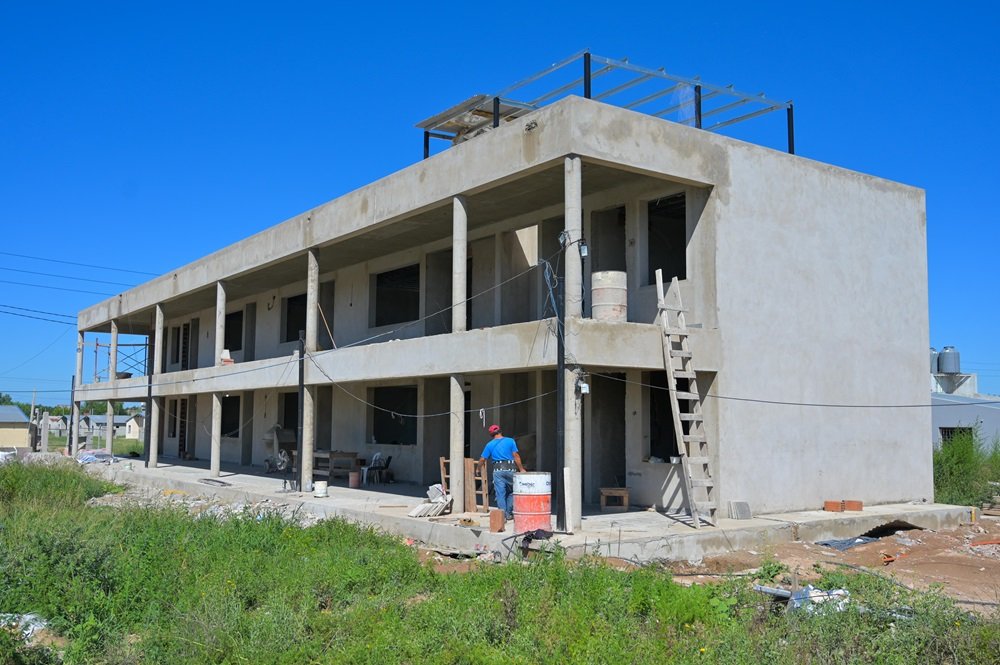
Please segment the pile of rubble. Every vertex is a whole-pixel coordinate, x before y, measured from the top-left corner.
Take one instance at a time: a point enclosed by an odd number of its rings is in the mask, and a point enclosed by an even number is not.
[[[132,486],[127,486],[124,492],[97,497],[89,500],[86,505],[120,508],[180,509],[195,517],[224,520],[237,516],[248,516],[254,518],[275,515],[303,527],[315,525],[322,518],[302,510],[300,506],[265,499],[251,502],[226,500],[193,495],[181,490],[170,489],[162,490]]]

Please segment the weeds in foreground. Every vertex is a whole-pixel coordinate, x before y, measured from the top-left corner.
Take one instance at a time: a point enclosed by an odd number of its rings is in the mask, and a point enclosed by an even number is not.
[[[485,565],[468,574],[439,574],[420,564],[414,552],[395,539],[343,522],[332,520],[304,530],[273,515],[248,513],[224,522],[171,510],[118,510],[83,507],[84,499],[108,488],[77,469],[50,470],[12,465],[0,468],[0,524],[0,613],[37,612],[70,641],[63,658],[67,663],[558,663],[575,662],[680,663],[921,662],[995,662],[1000,649],[1000,628],[995,621],[971,621],[942,596],[911,593],[883,581],[831,572],[823,583],[850,588],[853,602],[846,612],[786,615],[742,579],[716,585],[681,586],[655,570],[616,571],[595,558],[570,563],[558,552],[530,564]],[[0,636],[0,663],[48,663],[52,655]]]
[[[995,494],[1000,494],[1000,488],[990,485],[990,481],[1000,482],[1000,441],[994,441],[991,446],[984,445],[980,428],[961,429],[943,443],[933,453],[935,500],[942,503],[962,505],[977,505]]]

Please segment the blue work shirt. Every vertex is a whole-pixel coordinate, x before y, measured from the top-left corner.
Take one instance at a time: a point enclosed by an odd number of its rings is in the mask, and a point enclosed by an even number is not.
[[[481,457],[489,460],[498,461],[514,461],[514,455],[518,450],[514,439],[507,437],[490,440],[484,449]]]

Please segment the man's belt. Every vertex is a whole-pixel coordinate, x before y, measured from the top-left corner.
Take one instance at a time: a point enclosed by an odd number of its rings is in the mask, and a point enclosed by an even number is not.
[[[502,460],[504,461],[494,461],[492,462],[494,470],[513,470],[517,467],[514,461]]]

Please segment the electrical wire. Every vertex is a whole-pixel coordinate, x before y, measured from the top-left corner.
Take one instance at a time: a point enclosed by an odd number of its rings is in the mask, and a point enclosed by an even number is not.
[[[0,314],[4,314],[14,316],[31,319],[72,326],[76,325],[71,321],[64,321],[56,319],[52,319],[48,318],[14,312],[11,312],[0,310]]]
[[[77,319],[76,315],[69,315],[21,307],[3,304],[0,304],[0,307],[5,307],[5,308],[42,314],[73,319]]]
[[[54,286],[36,284],[7,280],[0,280],[1,283],[38,288],[89,294],[93,295],[112,296],[115,294],[85,290]]]
[[[827,408],[868,409],[932,408],[955,406],[984,405],[997,405],[1000,400],[986,400],[970,402],[959,402],[943,404],[896,404],[884,405],[820,403],[783,401],[757,398],[739,397],[707,393],[705,397],[714,399],[788,406]],[[682,392],[673,390],[668,387],[658,386],[637,381],[633,381],[610,374],[591,372],[589,376],[597,376],[625,383],[636,385],[667,392]]]
[[[159,274],[155,273],[125,269],[121,268],[81,263],[44,257],[32,256],[15,253],[0,251],[0,255],[43,261],[96,269],[121,272],[135,274],[153,276],[159,276]]]
[[[70,275],[63,275],[51,273],[21,269],[0,266],[0,270],[57,278],[64,279],[70,279],[76,281],[82,281],[94,283],[114,285],[119,286],[134,287],[134,284],[116,282],[112,281],[93,279]]]

